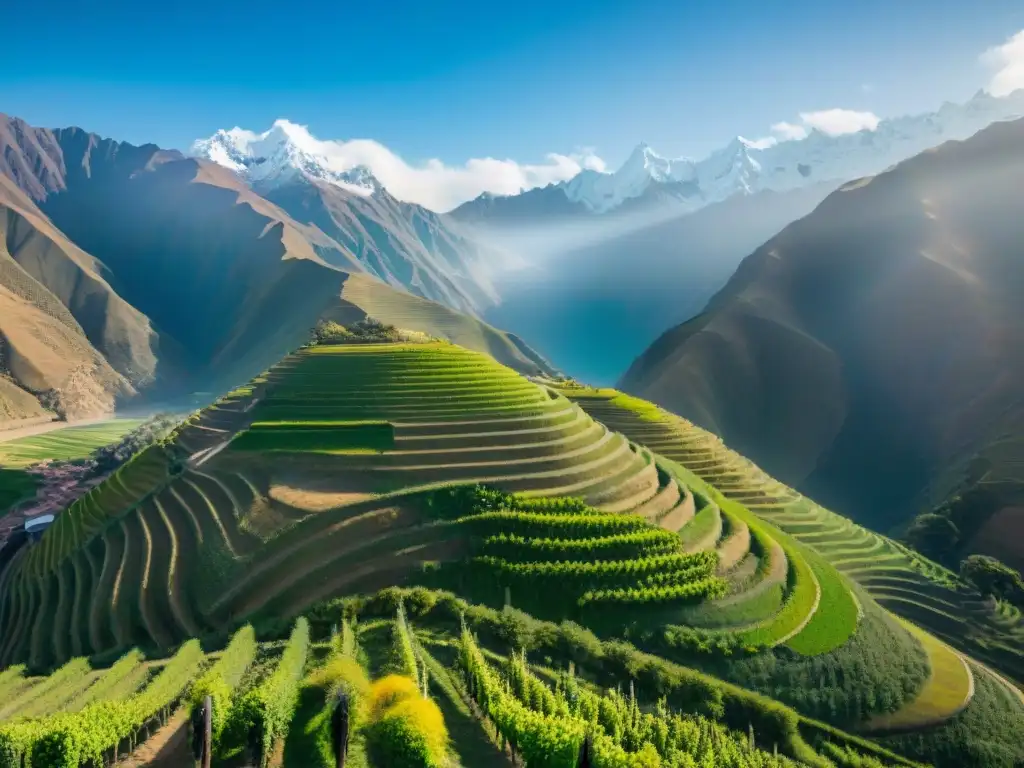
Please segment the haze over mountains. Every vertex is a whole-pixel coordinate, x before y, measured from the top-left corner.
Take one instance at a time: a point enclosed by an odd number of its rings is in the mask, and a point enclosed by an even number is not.
[[[948,143],[910,159],[887,172],[847,184],[827,198],[812,214],[794,223],[752,253],[701,315],[668,331],[639,358],[622,379],[624,389],[653,400],[715,432],[776,475],[832,507],[882,530],[896,525],[961,488],[980,483],[995,494],[987,524],[979,524],[977,548],[1024,566],[1018,531],[1021,523],[1020,431],[1024,423],[1024,316],[1020,299],[1024,275],[1024,120],[994,124],[966,141]]]

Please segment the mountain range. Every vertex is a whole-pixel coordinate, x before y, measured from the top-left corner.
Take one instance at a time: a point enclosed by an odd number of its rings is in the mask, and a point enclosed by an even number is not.
[[[532,372],[548,368],[526,345],[460,311],[483,295],[460,287],[462,247],[470,248],[434,213],[379,195],[371,199],[299,177],[260,194],[235,173],[212,162],[150,145],[138,146],[106,139],[77,128],[47,130],[0,116],[0,228],[0,421],[61,417],[76,418],[110,413],[116,403],[145,392],[151,400],[226,386],[246,378],[307,338],[311,326],[322,316],[348,322],[371,314],[386,322],[450,338],[491,353],[511,366]],[[299,220],[289,215],[284,206],[300,211]],[[444,266],[431,271],[430,259]]]
[[[486,193],[452,211],[454,218],[478,224],[505,225],[534,221],[632,212],[640,208],[669,206],[686,212],[739,195],[770,191],[781,192],[823,182],[841,182],[880,172],[894,164],[948,140],[967,138],[990,123],[1024,116],[1024,89],[1001,99],[981,91],[964,104],[945,103],[935,112],[880,120],[876,129],[833,135],[811,127],[803,138],[781,141],[771,138],[752,141],[739,136],[701,160],[663,158],[646,144],[639,144],[619,169],[609,173],[587,168],[568,181],[506,197]]]
[[[1018,471],[1024,454],[1024,312],[1020,300],[1024,277],[1024,120],[996,123],[966,141],[947,142],[880,174],[843,185],[806,217],[787,226],[750,255],[702,313],[666,332],[629,368],[620,385],[715,432],[777,476],[833,508],[878,529],[897,528],[918,512],[972,489],[985,489],[985,508],[976,510],[961,528],[962,552],[984,551],[1024,568],[1024,552],[1017,534],[1024,519],[1024,488]]]

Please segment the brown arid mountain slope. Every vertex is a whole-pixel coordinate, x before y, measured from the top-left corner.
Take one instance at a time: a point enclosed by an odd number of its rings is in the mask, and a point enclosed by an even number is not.
[[[1024,475],[1024,303],[1024,121],[996,124],[963,142],[952,142],[915,157],[880,175],[848,184],[752,254],[701,315],[665,333],[636,361],[622,379],[622,387],[708,427],[772,473],[829,506],[885,531],[903,524],[922,507],[934,506],[959,489],[979,483],[996,492],[990,509],[969,527],[981,531],[964,549],[988,551],[1024,566],[1022,486]],[[1004,536],[986,528],[998,524]]]
[[[86,417],[110,411],[119,395],[129,395],[152,381],[155,368],[154,335],[146,318],[116,295],[101,274],[103,266],[68,240],[7,177],[0,176],[0,399],[0,425],[52,413],[69,418]]]
[[[140,147],[104,139],[76,128],[51,131],[32,127],[19,120],[0,118],[0,202],[5,249],[0,252],[0,297],[4,310],[0,324],[5,374],[0,411],[27,417],[40,415],[24,394],[40,395],[64,382],[78,393],[68,415],[109,411],[117,397],[145,390],[150,398],[174,397],[198,389],[206,391],[247,378],[305,340],[316,320],[345,306],[350,317],[360,314],[359,305],[342,296],[346,279],[366,271],[355,254],[313,224],[300,223],[275,204],[256,194],[231,172],[216,165],[148,145]],[[418,310],[405,312],[406,327],[435,334],[443,307],[381,283],[390,312],[410,301]],[[509,338],[497,331],[506,361],[531,373],[538,365]],[[472,318],[464,319],[471,327],[487,327]]]

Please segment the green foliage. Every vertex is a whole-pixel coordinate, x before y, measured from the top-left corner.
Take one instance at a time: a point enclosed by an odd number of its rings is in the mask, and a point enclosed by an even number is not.
[[[61,513],[44,534],[39,544],[30,550],[26,561],[37,574],[56,570],[63,560],[87,541],[112,519],[124,516],[151,494],[163,488],[169,478],[171,455],[165,447],[158,443],[147,447],[122,466],[105,481],[74,502],[68,509]]]
[[[397,608],[395,620],[392,625],[392,639],[389,662],[387,668],[388,672],[406,677],[415,681],[420,688],[424,687],[419,660],[417,656],[411,631],[408,624],[404,607],[401,602]]]
[[[641,633],[638,639],[645,647],[666,657],[694,662],[694,657],[704,657],[729,659],[750,656],[763,652],[766,648],[747,644],[736,634],[728,632],[711,632],[689,627],[668,625],[660,630],[647,630]]]
[[[893,712],[916,695],[929,675],[928,658],[917,641],[878,607],[873,605],[866,613],[858,630],[849,641],[827,653],[811,656],[797,655],[784,647],[745,658],[734,658],[727,664],[707,664],[708,670],[792,706],[805,715],[842,726],[853,727],[876,714]]]
[[[305,618],[298,618],[281,657],[273,673],[259,685],[244,695],[231,710],[225,727],[235,738],[242,737],[260,745],[262,765],[266,765],[276,741],[287,733],[288,725],[296,707],[309,645],[309,624]]]
[[[198,641],[192,640],[182,646],[157,677],[139,693],[126,699],[98,701],[75,713],[64,713],[41,719],[16,722],[0,727],[0,768],[76,768],[89,764],[102,764],[106,753],[115,748],[122,741],[133,736],[149,721],[168,708],[180,697],[202,661],[203,653]]]
[[[721,525],[721,515],[717,504],[704,500],[703,507],[699,509],[695,515],[682,529],[679,534],[684,546],[689,547],[701,542]],[[695,493],[695,504],[698,499]]]
[[[64,707],[64,711],[78,711],[93,702],[122,698],[117,692],[135,677],[144,659],[142,652],[137,649],[133,649],[124,655],[94,683]]]
[[[548,561],[594,559],[598,558],[616,560],[666,554],[681,551],[681,543],[678,535],[670,531],[652,528],[633,531],[626,533],[580,539],[544,538],[529,538],[515,534],[501,533],[485,538],[481,549],[485,554],[509,561],[519,560]]]
[[[47,460],[60,461],[75,461],[87,458],[97,450],[120,439],[130,430],[137,428],[142,422],[137,419],[118,419],[95,424],[80,426],[66,426],[43,434],[15,439],[0,444],[0,465],[19,468]]]
[[[104,475],[115,470],[150,445],[166,437],[178,422],[177,418],[169,414],[155,414],[116,441],[98,448],[92,453],[91,457],[95,463],[92,472],[93,476]]]
[[[593,765],[602,768],[639,768],[643,767],[713,765],[723,768],[768,768],[794,765],[790,760],[756,749],[749,736],[735,736],[702,717],[686,717],[670,712],[663,701],[654,713],[643,712],[635,698],[625,699],[614,691],[602,696],[581,687],[571,673],[563,677],[557,690],[553,690],[535,677],[526,664],[525,656],[513,655],[505,666],[504,676],[498,675],[485,659],[468,630],[464,628],[460,644],[459,663],[471,695],[526,765],[548,768],[573,768],[584,739],[590,736]]]
[[[214,745],[218,744],[225,725],[229,721],[232,704],[232,696],[243,676],[256,657],[257,646],[255,633],[251,625],[246,625],[236,632],[218,660],[191,686],[188,698],[188,709],[193,711],[202,705],[206,696],[210,696],[212,700],[212,726]]]
[[[1007,600],[1018,605],[1024,604],[1024,580],[1018,571],[1004,564],[994,557],[979,555],[971,555],[961,562],[960,576],[983,594]]]

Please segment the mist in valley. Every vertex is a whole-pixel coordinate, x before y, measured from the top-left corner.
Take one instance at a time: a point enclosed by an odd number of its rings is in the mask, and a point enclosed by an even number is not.
[[[790,223],[809,213],[838,185],[825,183],[783,193],[767,192],[734,198],[683,215],[668,209],[606,219],[574,219],[555,224],[521,224],[500,229],[475,228],[475,234],[504,255],[492,278],[501,299],[483,316],[489,323],[519,335],[568,375],[594,385],[613,385],[639,355],[665,330],[701,312],[710,298],[724,285],[742,259]]]

